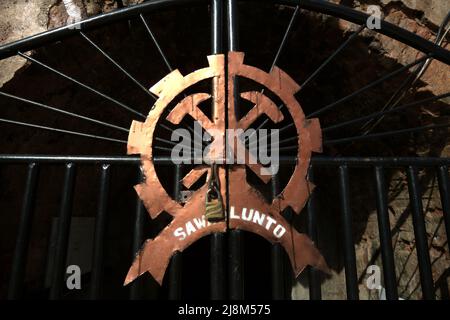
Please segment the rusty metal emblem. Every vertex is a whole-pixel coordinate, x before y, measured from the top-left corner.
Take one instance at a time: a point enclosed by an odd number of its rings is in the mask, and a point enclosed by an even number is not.
[[[321,152],[322,141],[320,125],[318,119],[306,119],[301,107],[293,95],[300,89],[298,84],[283,71],[275,66],[270,73],[244,64],[244,54],[240,52],[229,52],[225,61],[225,55],[216,55],[208,56],[209,66],[195,71],[185,76],[177,70],[173,71],[149,90],[159,97],[153,106],[145,122],[133,121],[128,140],[128,154],[140,154],[142,167],[145,178],[144,182],[135,187],[137,194],[143,202],[151,218],[155,218],[164,211],[174,218],[155,238],[146,241],[137,255],[125,279],[125,285],[131,282],[144,273],[149,272],[160,285],[171,257],[177,251],[181,251],[202,237],[215,232],[226,232],[227,228],[232,229],[241,229],[259,234],[272,243],[280,243],[286,251],[297,277],[308,264],[328,272],[327,264],[313,243],[307,236],[296,231],[281,214],[289,206],[297,215],[301,211],[314,187],[307,179],[307,172],[312,152]],[[283,114],[275,104],[263,92],[251,91],[240,93],[241,98],[251,102],[254,106],[248,113],[238,120],[235,114],[235,99],[231,98],[235,92],[234,81],[237,77],[250,79],[263,86],[277,96],[287,108],[296,128],[298,140],[297,162],[290,179],[280,194],[269,203],[258,190],[246,182],[246,166],[265,183],[269,183],[271,176],[262,174],[262,165],[249,161],[244,164],[226,165],[225,149],[211,147],[207,156],[210,161],[217,164],[217,174],[221,197],[228,200],[226,221],[209,222],[205,217],[205,199],[208,189],[207,183],[193,192],[188,200],[183,204],[172,198],[163,187],[156,173],[153,161],[153,144],[155,129],[159,120],[170,103],[188,88],[204,80],[211,79],[213,84],[212,93],[197,93],[186,96],[169,112],[166,119],[176,126],[188,115],[198,121],[206,132],[214,130],[224,133],[220,138],[226,139],[225,129],[240,129],[245,130],[263,114],[276,123],[283,120]],[[208,165],[198,165],[183,178],[182,183],[188,190],[206,173],[209,178],[212,173]],[[202,112],[198,104],[212,98],[213,111],[211,119]],[[246,160],[253,156],[246,150]],[[239,142],[232,141],[233,150]],[[226,115],[228,119],[227,128],[225,124]]]

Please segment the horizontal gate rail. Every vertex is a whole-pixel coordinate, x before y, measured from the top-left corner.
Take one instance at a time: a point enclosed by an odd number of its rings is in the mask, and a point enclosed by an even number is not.
[[[314,166],[339,166],[345,164],[351,167],[366,167],[381,166],[391,168],[407,167],[411,165],[418,167],[427,167],[450,166],[450,158],[442,158],[432,157],[428,158],[406,157],[335,157],[315,156],[310,160]],[[100,164],[104,163],[115,164],[140,164],[140,158],[136,156],[82,156],[36,155],[18,155],[4,154],[0,156],[0,163],[57,163],[64,164],[69,162],[73,162],[79,164]],[[171,157],[153,157],[153,163],[161,165],[173,165]],[[280,164],[295,164],[297,159],[294,157],[281,156],[279,160]]]

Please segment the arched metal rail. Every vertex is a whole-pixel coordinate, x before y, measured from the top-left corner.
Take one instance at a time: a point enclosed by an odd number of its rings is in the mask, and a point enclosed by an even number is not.
[[[61,40],[72,35],[76,35],[81,31],[85,31],[90,30],[116,22],[138,17],[140,14],[175,6],[198,4],[210,4],[209,0],[151,0],[144,3],[103,14],[69,25],[51,30],[28,37],[21,40],[4,45],[0,47],[0,60],[14,56],[20,51],[22,52],[36,49],[44,45],[52,42]],[[450,65],[450,51],[413,33],[395,25],[385,21],[381,21],[381,28],[376,31],[416,49],[446,64]],[[340,18],[354,23],[360,25],[364,25],[369,17],[366,13],[355,10],[351,8],[335,4],[321,0],[262,0],[257,2],[250,0],[238,0],[240,1],[253,2],[257,3],[268,2],[294,6]]]

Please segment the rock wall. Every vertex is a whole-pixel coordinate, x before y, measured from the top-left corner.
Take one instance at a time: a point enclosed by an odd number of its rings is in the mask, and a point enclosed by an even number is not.
[[[58,0],[39,0],[33,1],[20,0],[16,1],[0,1],[0,44],[9,43],[47,30],[50,9]],[[10,59],[0,61],[0,87],[5,83],[12,79],[16,71],[25,66],[25,61],[21,58],[15,57]]]
[[[8,43],[58,27],[71,23],[76,22],[78,12],[80,18],[84,18],[113,10],[122,5],[131,5],[143,2],[143,0],[126,0],[124,1],[108,0],[35,0],[31,1],[25,0],[19,0],[15,1],[0,1],[0,44]],[[16,71],[25,66],[26,62],[21,57],[15,57],[9,59],[0,61],[0,88],[7,82],[13,78]]]

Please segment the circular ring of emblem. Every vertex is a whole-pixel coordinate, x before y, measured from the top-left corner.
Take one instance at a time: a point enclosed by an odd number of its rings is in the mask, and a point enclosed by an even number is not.
[[[178,70],[174,70],[149,90],[158,97],[145,122],[133,121],[128,140],[128,154],[140,154],[145,181],[134,187],[153,220],[164,211],[174,218],[154,239],[147,240],[137,254],[125,280],[126,285],[145,272],[149,272],[160,285],[171,257],[177,251],[182,251],[200,238],[214,232],[224,232],[228,229],[240,229],[256,233],[273,243],[278,242],[286,249],[296,277],[308,264],[327,272],[328,268],[324,259],[308,237],[296,231],[281,214],[289,206],[297,215],[303,209],[314,186],[306,179],[312,152],[321,152],[322,141],[319,119],[306,119],[302,109],[294,95],[301,88],[290,76],[276,66],[268,73],[257,68],[244,64],[244,54],[240,52],[229,52],[226,56],[221,54],[208,56],[209,66],[183,76]],[[208,182],[196,190],[184,205],[172,198],[160,183],[153,161],[154,151],[153,144],[155,132],[158,122],[171,102],[188,88],[208,78],[212,81],[212,93],[197,93],[186,96],[168,113],[166,119],[176,126],[188,115],[200,123],[203,129],[215,138],[208,154],[208,162],[217,165],[218,191],[227,204],[225,220],[212,222],[205,218],[205,198],[208,193]],[[269,203],[260,192],[246,181],[246,166],[266,184],[273,178],[258,161],[252,161],[252,153],[243,147],[247,161],[243,164],[228,164],[229,154],[225,146],[231,146],[231,159],[233,160],[241,142],[232,138],[226,133],[229,129],[246,131],[263,113],[276,124],[284,119],[283,114],[274,102],[262,91],[249,91],[240,93],[240,97],[255,105],[238,121],[235,112],[235,82],[236,78],[247,78],[257,83],[278,97],[286,107],[294,123],[298,139],[297,158],[292,175],[283,190]],[[192,169],[182,180],[184,187],[189,188],[207,173],[209,182],[214,173],[209,165],[201,164]],[[211,118],[205,115],[198,105],[211,98],[214,111]]]

